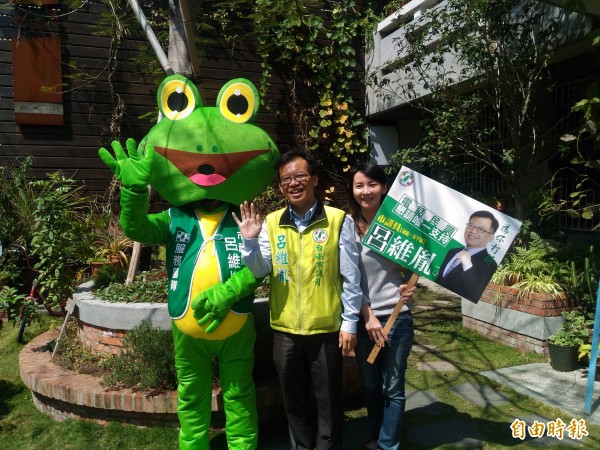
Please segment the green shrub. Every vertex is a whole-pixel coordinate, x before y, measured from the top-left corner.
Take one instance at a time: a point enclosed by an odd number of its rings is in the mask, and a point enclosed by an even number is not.
[[[27,282],[30,282],[31,276],[27,276],[28,269],[24,255],[24,249],[23,251],[19,245],[14,244],[11,246],[3,248],[3,252],[0,256],[0,287],[5,287],[10,286],[16,288],[20,293],[26,293],[30,286],[26,286]]]
[[[6,313],[7,319],[15,326],[19,321],[23,304],[24,306],[25,295],[21,294],[14,288],[7,286],[0,286],[0,312],[2,311]]]
[[[111,388],[131,387],[141,390],[175,390],[177,386],[177,379],[174,358],[174,345],[171,331],[154,328],[150,320],[144,320],[138,326],[127,333],[123,341],[125,350],[112,359],[110,371],[102,381],[102,385]]]
[[[522,245],[514,247],[514,252],[505,258],[491,279],[491,283],[517,287],[520,291],[519,297],[523,297],[531,293],[549,294],[557,298],[566,290],[569,273],[567,266],[556,258],[559,251],[535,233],[531,231],[528,241]]]
[[[21,293],[28,294],[31,283],[29,257],[29,248],[34,228],[36,193],[28,174],[33,162],[33,158],[29,156],[22,159],[15,160],[14,164],[5,166],[0,165],[0,287],[7,286],[15,288]]]
[[[110,361],[113,357],[113,355],[95,352],[85,345],[77,335],[77,321],[70,321],[67,325],[55,356],[55,362],[62,367],[80,373],[101,376],[105,374],[110,367]],[[54,341],[52,346],[56,345],[56,341]]]
[[[81,196],[81,187],[75,180],[66,178],[58,172],[47,174],[47,179],[34,180],[28,175],[33,159],[27,158],[13,168],[0,167],[0,242],[4,250],[0,258],[0,284],[28,291],[32,282],[24,277],[33,277],[32,265],[39,282],[39,291],[53,308],[65,302],[71,297],[88,257],[92,251],[90,230],[84,218],[84,213],[87,208],[87,200]]]
[[[55,306],[67,301],[72,295],[92,252],[92,238],[91,231],[86,220],[87,201],[80,193],[81,188],[73,179],[65,178],[60,172],[48,174],[49,179],[33,181],[32,185],[38,192],[35,199],[34,226],[31,242],[31,254],[37,259],[34,268],[38,273],[40,292],[48,302]]]
[[[580,345],[587,344],[592,334],[592,328],[594,321],[587,318],[583,312],[578,310],[574,310],[570,311],[563,311],[562,315],[564,319],[559,329],[555,331],[552,335],[548,337],[548,342],[557,345],[569,346],[570,345]]]
[[[100,299],[111,302],[150,303],[163,303],[167,301],[168,280],[164,271],[158,270],[151,270],[153,271],[143,272],[139,275],[129,284],[116,283],[112,283],[108,286],[97,290],[95,295]]]
[[[97,289],[103,288],[108,286],[112,283],[122,283],[126,280],[127,274],[127,269],[122,267],[111,264],[105,264],[100,267],[95,275],[93,275],[94,284],[94,288]]]

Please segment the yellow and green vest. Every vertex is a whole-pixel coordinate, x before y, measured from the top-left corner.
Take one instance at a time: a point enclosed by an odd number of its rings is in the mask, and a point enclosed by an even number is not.
[[[235,303],[222,324],[212,333],[206,333],[193,316],[194,312],[190,306],[191,301],[201,292],[208,287],[227,280],[244,266],[240,251],[241,237],[238,227],[231,215],[231,207],[212,213],[207,213],[189,206],[184,207],[169,209],[170,225],[169,242],[167,246],[167,271],[169,276],[168,307],[169,313],[175,324],[183,333],[194,337],[212,340],[223,339],[239,331],[247,319],[247,315],[251,312],[254,295],[248,296]]]
[[[272,254],[272,263],[270,301],[270,311],[271,325],[273,329],[289,333],[306,335],[338,331],[340,327],[342,307],[341,299],[342,283],[339,260],[339,242],[341,229],[345,213],[338,209],[326,206],[318,202],[314,215],[308,227],[300,233],[296,227],[290,215],[288,207],[267,215],[266,222]]]

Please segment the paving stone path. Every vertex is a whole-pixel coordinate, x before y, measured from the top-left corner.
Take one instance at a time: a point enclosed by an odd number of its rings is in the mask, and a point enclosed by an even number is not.
[[[545,435],[539,438],[532,438],[528,433],[522,441],[512,436],[511,422],[499,422],[494,424],[492,420],[474,419],[464,413],[464,419],[446,419],[442,414],[443,409],[447,411],[452,405],[444,404],[432,390],[419,391],[407,390],[406,415],[417,414],[423,417],[422,424],[412,428],[407,432],[409,440],[423,449],[434,449],[443,445],[452,448],[482,448],[485,442],[480,430],[492,426],[505,430],[506,434],[495,444],[517,446],[526,442],[537,447],[559,444],[564,448],[574,448],[581,447],[582,441],[569,439],[566,435],[562,440]],[[508,397],[490,387],[471,382],[467,382],[453,387],[449,390],[458,397],[482,408],[498,406],[508,403]],[[368,426],[366,420],[354,421],[345,424],[344,434],[345,450],[359,450],[368,432]],[[449,362],[438,360],[417,362],[418,370],[439,371],[459,370]],[[436,355],[437,350],[436,346],[415,343],[412,350],[417,354],[428,354]],[[555,419],[532,415],[520,418],[529,428],[535,421],[547,423]],[[272,446],[269,450],[279,450]]]

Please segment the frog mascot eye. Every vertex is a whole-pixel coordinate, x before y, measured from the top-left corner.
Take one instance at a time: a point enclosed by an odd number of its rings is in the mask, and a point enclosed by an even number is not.
[[[222,88],[217,98],[217,105],[225,118],[235,123],[245,123],[254,120],[258,111],[259,103],[259,98],[258,93],[254,85],[240,80],[232,80]]]
[[[187,79],[181,76],[175,75],[164,80],[159,89],[158,102],[159,110],[163,116],[171,120],[181,120],[186,118],[198,107],[202,106],[201,98],[196,87]]]
[[[157,104],[162,117],[136,147],[134,140],[127,140],[127,153],[117,141],[113,143],[114,156],[106,149],[100,149],[99,155],[121,182],[121,224],[126,235],[137,241],[148,244],[165,244],[168,277],[168,310],[171,317],[178,379],[178,414],[180,422],[179,448],[183,450],[209,450],[212,386],[212,354],[219,359],[221,380],[229,380],[222,385],[227,419],[228,448],[254,450],[258,446],[256,405],[252,373],[254,360],[253,349],[256,334],[251,316],[254,292],[260,282],[244,264],[242,254],[244,243],[233,215],[240,216],[239,205],[246,200],[250,201],[260,194],[274,178],[278,149],[266,132],[254,124],[260,102],[257,89],[249,80],[238,78],[226,83],[218,93],[215,107],[204,106],[198,88],[182,75],[171,75],[162,82],[157,93]],[[148,214],[148,183],[172,206],[161,213]]]

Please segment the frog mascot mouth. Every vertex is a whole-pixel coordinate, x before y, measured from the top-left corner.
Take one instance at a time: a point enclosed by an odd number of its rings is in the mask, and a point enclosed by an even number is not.
[[[212,392],[212,359],[216,356],[226,414],[228,447],[243,450],[256,450],[258,429],[254,386],[252,376],[254,359],[253,350],[256,334],[251,313],[255,289],[261,284],[243,263],[241,234],[233,218],[234,213],[239,216],[239,205],[258,196],[274,178],[278,149],[267,133],[253,123],[259,108],[258,90],[250,81],[240,78],[229,81],[219,91],[215,108],[204,106],[197,87],[182,75],[172,75],[164,79],[157,92],[157,104],[162,118],[137,145],[131,138],[127,140],[125,150],[118,141],[111,143],[115,156],[105,148],[99,149],[99,155],[121,183],[121,224],[126,236],[145,244],[165,244],[169,279],[168,308],[172,323],[178,384],[179,445],[181,449],[208,450]],[[148,215],[148,184],[172,205],[167,211]]]
[[[260,150],[248,151],[241,153],[234,153],[214,155],[194,154],[188,152],[162,147],[155,147],[154,150],[159,154],[171,162],[175,167],[191,181],[199,186],[206,187],[214,186],[224,182],[250,160],[263,154],[270,150]]]

